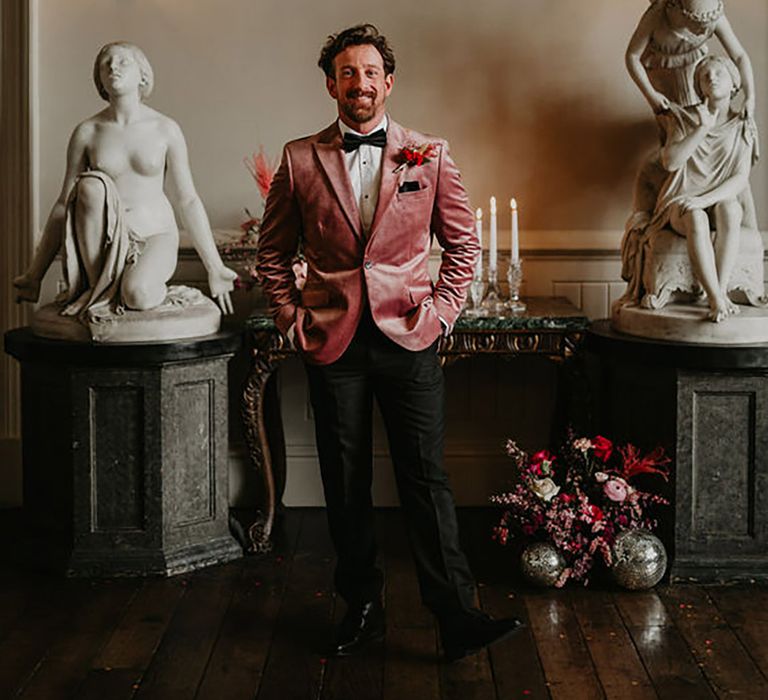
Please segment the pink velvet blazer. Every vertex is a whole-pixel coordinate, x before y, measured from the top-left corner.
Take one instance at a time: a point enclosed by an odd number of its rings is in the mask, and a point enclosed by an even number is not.
[[[278,329],[285,334],[295,322],[295,344],[309,363],[324,365],[341,357],[354,335],[367,298],[374,321],[383,333],[404,348],[415,351],[429,347],[441,333],[441,317],[451,328],[463,306],[479,247],[473,228],[473,216],[457,167],[449,156],[447,142],[405,129],[390,119],[387,144],[382,155],[380,194],[370,232],[365,236],[343,155],[341,134],[336,123],[315,135],[287,143],[268,196],[259,239],[257,270]],[[396,172],[402,147],[435,143],[435,156],[421,165],[406,166]],[[302,291],[296,290],[291,262],[301,242],[308,267],[306,285]],[[433,234],[443,249],[438,279],[433,285],[427,268]]]

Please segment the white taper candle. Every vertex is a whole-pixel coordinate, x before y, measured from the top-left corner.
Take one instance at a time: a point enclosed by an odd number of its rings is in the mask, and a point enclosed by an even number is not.
[[[475,213],[475,226],[477,239],[480,247],[480,251],[476,261],[475,276],[478,280],[482,275],[482,264],[483,254],[482,250],[483,246],[482,231],[482,222],[483,214],[482,209],[478,207]]]
[[[510,201],[511,215],[511,261],[515,263],[519,261],[519,241],[518,218],[518,211],[516,199],[512,198]]]
[[[495,272],[497,269],[497,214],[496,199],[493,195],[490,199],[490,212],[489,257],[489,269]]]

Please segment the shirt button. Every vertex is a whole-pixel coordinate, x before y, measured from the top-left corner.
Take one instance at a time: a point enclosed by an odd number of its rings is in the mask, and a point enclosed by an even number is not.
[[[364,265],[365,269],[370,269],[373,267],[373,263],[370,261],[365,261]]]

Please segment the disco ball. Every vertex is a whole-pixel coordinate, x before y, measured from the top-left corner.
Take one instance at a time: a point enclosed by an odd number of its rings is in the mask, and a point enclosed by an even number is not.
[[[667,555],[663,544],[657,537],[647,530],[641,529],[631,529],[623,532],[617,537],[613,547],[613,564],[611,569],[614,580],[621,586],[630,590],[640,590],[652,588],[660,581],[666,571],[667,563]]]
[[[560,576],[565,568],[566,563],[561,553],[551,543],[537,542],[526,547],[521,556],[521,567],[524,577],[530,582],[538,586],[546,587],[553,586]]]

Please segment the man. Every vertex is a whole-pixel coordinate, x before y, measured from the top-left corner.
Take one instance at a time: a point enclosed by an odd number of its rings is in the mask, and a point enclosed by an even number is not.
[[[474,609],[475,585],[459,543],[453,496],[443,469],[444,385],[436,348],[441,332],[449,330],[460,312],[478,251],[466,194],[445,143],[405,129],[387,116],[384,104],[393,87],[395,60],[385,38],[369,24],[356,26],[329,37],[319,60],[330,96],[337,101],[338,120],[318,134],[287,144],[268,196],[259,241],[258,270],[279,331],[293,337],[306,366],[330,530],[338,558],[334,585],[349,607],[338,631],[334,653],[345,656],[384,634],[383,575],[377,567],[372,500],[372,405],[375,396],[385,421],[400,499],[405,512],[423,601],[437,615],[445,657],[455,660],[507,635],[521,626],[517,619],[493,620]],[[434,286],[427,273],[432,234],[444,248],[438,281]],[[290,263],[300,247],[307,261],[306,279],[297,285]]]

